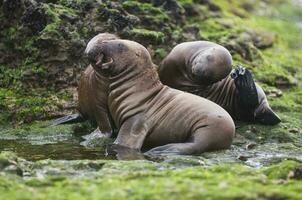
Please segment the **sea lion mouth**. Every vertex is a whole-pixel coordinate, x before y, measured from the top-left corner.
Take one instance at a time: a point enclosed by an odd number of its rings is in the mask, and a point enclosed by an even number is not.
[[[96,66],[100,66],[100,64],[102,64],[104,56],[104,54],[99,54],[96,59],[96,63],[95,64]]]
[[[101,53],[97,56],[96,57],[95,63],[96,67],[97,67],[101,70],[109,70],[109,68],[113,65],[114,61],[113,58],[109,57],[111,58],[106,58],[104,54],[102,53]],[[110,60],[107,62],[105,61]]]

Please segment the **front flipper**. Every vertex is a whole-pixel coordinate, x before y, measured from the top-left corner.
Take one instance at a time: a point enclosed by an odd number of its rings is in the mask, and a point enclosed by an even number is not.
[[[193,153],[194,151],[195,146],[194,143],[171,143],[173,144],[169,144],[153,148],[145,153],[147,155],[151,155],[149,156],[156,155],[189,155]]]
[[[105,133],[101,132],[99,128],[98,128],[91,133],[87,135],[82,136],[82,138],[85,140],[80,143],[83,146],[93,148],[98,147],[102,147],[102,148],[109,144],[112,144],[113,141],[111,137],[112,133],[110,132]]]
[[[238,65],[236,69],[235,68],[231,74],[231,76],[234,80],[236,86],[238,98],[239,98],[239,102],[240,108],[244,110],[245,117],[251,119],[255,118],[254,117],[254,111],[259,104],[258,95],[257,89],[252,75],[250,71],[249,70],[242,67],[242,66]]]
[[[110,138],[112,134],[112,132],[104,132],[104,134],[101,130],[100,132],[99,126],[98,128],[94,130],[94,131],[87,135],[82,136],[82,138],[86,139],[87,140],[91,138],[97,138],[95,137],[102,138],[100,137]]]
[[[64,124],[68,124],[82,122],[86,120],[81,114],[77,113],[75,114],[69,115],[61,117],[62,118],[55,119],[52,123],[53,126]]]
[[[148,128],[144,117],[140,115],[135,115],[123,123],[118,133],[117,139],[115,140],[114,144],[117,145],[134,149],[140,150],[146,137],[148,132]]]

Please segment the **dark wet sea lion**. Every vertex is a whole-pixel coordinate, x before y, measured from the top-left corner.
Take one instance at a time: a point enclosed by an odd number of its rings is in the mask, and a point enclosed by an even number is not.
[[[80,118],[88,119],[96,123],[98,128],[93,132],[103,134],[107,136],[111,136],[114,126],[109,113],[107,104],[108,92],[108,85],[109,87],[108,79],[99,73],[98,74],[98,69],[94,70],[92,65],[89,65],[82,74],[79,82],[78,91],[78,110],[80,115],[76,114],[71,116],[67,116],[57,120],[56,124],[60,124],[68,122]],[[95,43],[99,43],[103,41],[110,40],[118,39],[115,35],[107,33],[102,33],[95,36],[87,45],[87,49],[91,45]]]
[[[204,97],[220,105],[229,112],[233,119],[247,121],[253,121],[271,125],[279,123],[280,119],[272,110],[269,105],[264,92],[261,87],[255,84],[251,73],[246,69],[240,67],[235,70],[236,77],[231,78],[229,75],[232,69],[232,58],[228,50],[217,44],[205,41],[195,41],[182,43],[173,48],[166,58],[164,59],[159,68],[159,72],[160,80],[165,84],[174,88]]]
[[[147,50],[141,45],[135,42],[126,40],[112,40],[101,42],[94,42],[94,44],[87,47],[86,52],[91,61],[91,65],[109,80],[109,87],[108,106],[113,119],[119,130],[114,144],[134,149],[153,148],[148,153],[189,154],[194,154],[214,150],[229,148],[235,131],[234,123],[230,115],[222,108],[218,105],[204,98],[174,89],[164,85],[160,81],[155,67]]]

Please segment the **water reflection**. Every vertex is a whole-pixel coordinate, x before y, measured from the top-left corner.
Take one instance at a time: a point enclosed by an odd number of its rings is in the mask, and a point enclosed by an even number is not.
[[[72,160],[93,159],[91,160],[98,159],[115,159],[114,155],[106,155],[106,152],[104,148],[88,148],[81,146],[77,140],[66,140],[66,141],[49,144],[34,144],[29,141],[23,140],[0,140],[0,151],[10,151],[14,152],[19,156],[31,161],[41,160],[45,159],[64,160]]]

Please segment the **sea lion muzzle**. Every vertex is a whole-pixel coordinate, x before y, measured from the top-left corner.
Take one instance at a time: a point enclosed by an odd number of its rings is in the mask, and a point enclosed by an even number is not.
[[[109,68],[113,63],[113,59],[111,58],[109,58],[109,61],[104,63],[105,59],[106,61],[104,54],[102,54],[102,53],[98,55],[96,61],[95,65],[98,67],[99,67],[104,70],[109,69]]]
[[[109,62],[103,63],[101,66],[102,70],[107,70],[112,66],[114,62],[112,58],[111,59],[110,57]]]
[[[108,74],[108,73],[109,68],[113,65],[113,61],[114,62],[112,58],[107,59],[103,53],[96,54],[92,52],[91,54],[90,52],[86,54],[90,63],[97,72],[103,74],[101,73]],[[107,63],[106,60],[109,60]]]

